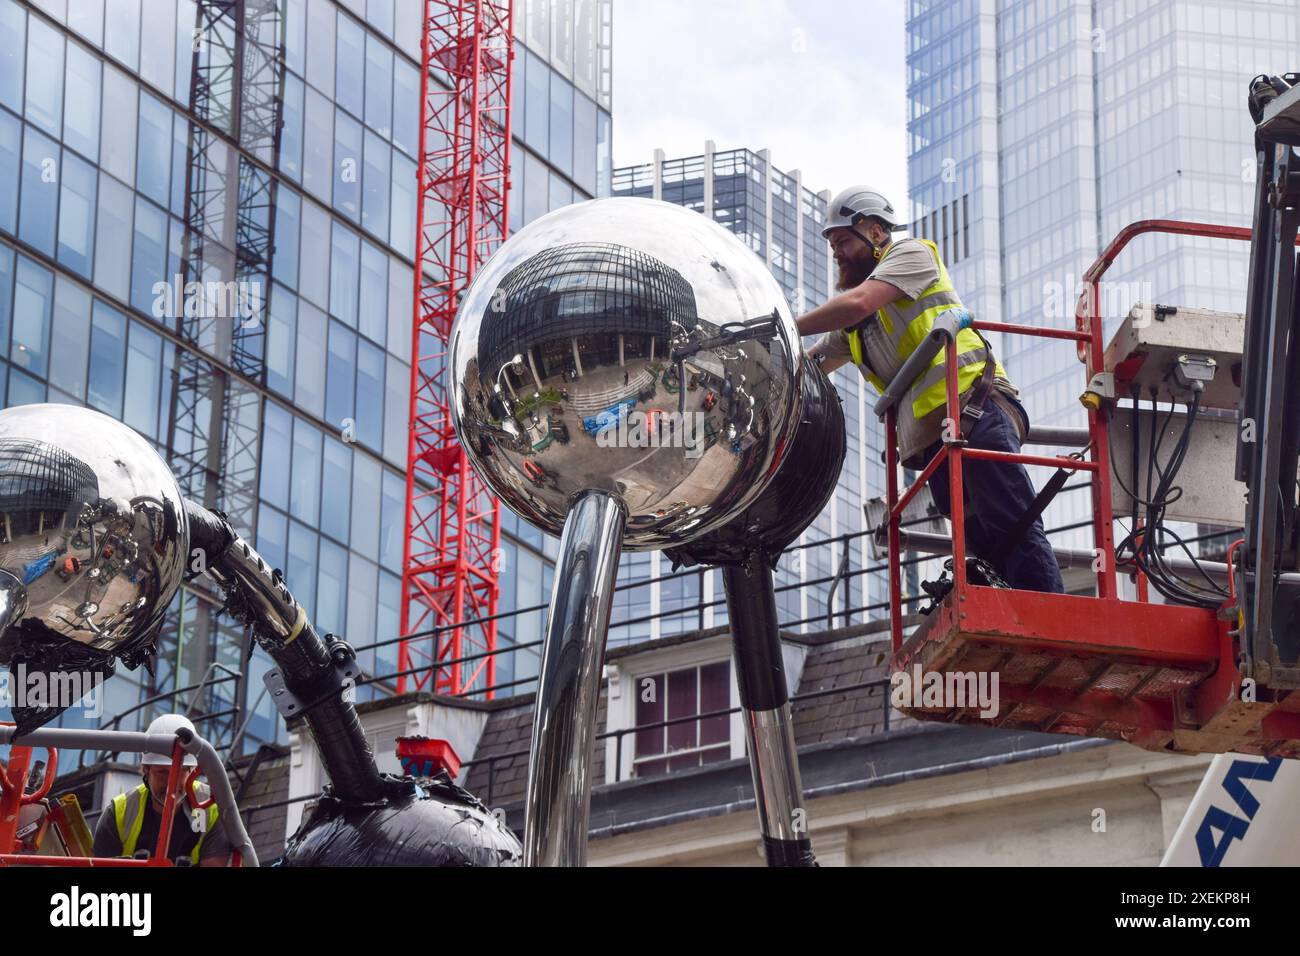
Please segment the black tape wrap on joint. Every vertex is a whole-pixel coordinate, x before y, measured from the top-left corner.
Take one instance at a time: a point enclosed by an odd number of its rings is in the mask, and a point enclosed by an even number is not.
[[[203,573],[204,568],[214,565],[236,537],[224,516],[186,499],[185,509],[189,531],[191,559],[195,556],[195,551],[201,552],[203,560],[197,571],[193,560],[187,560],[186,580]]]
[[[795,840],[784,840],[764,835],[763,840],[765,855],[770,868],[795,868],[818,867],[809,839],[805,837]]]

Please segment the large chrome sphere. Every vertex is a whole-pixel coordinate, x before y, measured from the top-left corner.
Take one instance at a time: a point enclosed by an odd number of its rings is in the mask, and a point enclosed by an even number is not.
[[[764,489],[797,426],[802,370],[800,342],[784,294],[759,257],[728,231],[692,210],[648,199],[611,198],[580,203],[543,216],[509,239],[481,269],[463,301],[451,334],[450,363],[455,388],[453,423],[475,469],[510,508],[545,531],[560,533],[572,496],[590,488],[612,492],[625,503],[628,513],[624,544],[633,550],[654,549],[689,540],[727,522],[751,503]]]
[[[131,428],[99,412],[67,405],[41,404],[0,410],[0,568],[5,589],[16,593],[19,607],[3,643],[5,657],[11,657],[22,636],[44,643],[53,635],[108,654],[123,655],[146,643],[153,635],[181,581],[188,547],[188,529],[178,483],[154,449]]]

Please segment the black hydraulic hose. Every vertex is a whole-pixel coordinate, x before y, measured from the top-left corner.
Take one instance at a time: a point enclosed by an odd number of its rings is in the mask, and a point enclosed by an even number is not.
[[[254,549],[232,530],[225,518],[187,499],[186,510],[190,526],[191,548],[202,552],[202,563],[191,562],[191,570],[205,568],[227,593],[229,610],[253,628],[254,636],[279,667],[288,691],[304,704],[303,716],[338,799],[350,802],[373,802],[383,797],[383,783],[353,704],[345,698],[345,683],[335,663],[351,657],[351,649],[341,642],[327,644],[317,633],[276,570],[270,569]]]

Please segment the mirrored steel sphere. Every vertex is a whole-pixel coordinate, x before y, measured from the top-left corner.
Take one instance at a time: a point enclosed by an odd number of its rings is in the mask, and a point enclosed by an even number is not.
[[[507,241],[479,272],[462,304],[451,334],[450,365],[454,378],[453,423],[474,467],[497,495],[522,517],[548,532],[560,533],[572,497],[589,488],[617,494],[629,511],[624,544],[635,551],[680,543],[721,525],[742,511],[765,487],[797,424],[802,371],[799,339],[784,294],[759,257],[728,231],[692,210],[648,199],[612,198],[579,203],[539,218]]]
[[[182,579],[189,534],[178,484],[167,466],[146,440],[127,426],[94,410],[46,403],[0,410],[0,568],[13,577],[0,576],[25,604],[2,641],[11,657],[17,636],[43,641],[52,635],[74,641],[92,650],[121,656],[151,639]]]

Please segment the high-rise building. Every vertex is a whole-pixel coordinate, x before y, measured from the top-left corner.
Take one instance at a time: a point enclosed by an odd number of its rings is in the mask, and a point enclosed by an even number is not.
[[[1150,217],[1250,226],[1254,185],[1253,127],[1246,108],[1247,85],[1256,74],[1295,70],[1300,11],[1285,0],[910,0],[906,24],[910,199],[913,231],[938,242],[962,298],[980,318],[1037,326],[1071,327],[1081,277],[1105,245],[1127,224]],[[1247,244],[1148,235],[1129,246],[1110,271],[1100,299],[1108,330],[1138,301],[1236,311],[1245,310]],[[1009,336],[1000,343],[1000,353],[1032,419],[1039,424],[1082,425],[1082,368],[1068,342]],[[1089,518],[1087,494],[1064,495],[1046,512],[1049,529]]]
[[[187,493],[225,511],[285,578],[320,630],[346,635],[366,672],[383,677],[396,671],[410,371],[422,5],[411,0],[0,0],[0,396],[6,406],[46,401],[88,405],[136,427],[172,463]],[[610,0],[516,0],[512,224],[610,189]],[[155,673],[122,671],[107,683],[103,719],[70,709],[65,723],[95,724],[155,696],[203,684],[179,697],[211,738],[224,741],[247,719],[245,746],[280,737],[284,729],[261,686],[270,661],[226,618],[200,580],[179,594],[164,630]],[[504,511],[502,608],[544,603],[549,594],[546,543]],[[502,624],[501,643],[536,639],[543,616],[538,612]],[[173,704],[166,700],[128,715],[122,729],[134,729]],[[502,655],[497,680],[509,683],[527,663]],[[387,693],[391,682],[380,681],[359,696]]]
[[[657,149],[652,163],[618,168],[614,172],[613,195],[659,199],[699,211],[732,231],[765,261],[786,294],[795,316],[824,302],[834,293],[834,264],[822,232],[830,191],[815,192],[803,185],[801,171],[783,172],[772,163],[768,150],[739,149],[720,151],[708,140],[703,154],[669,160]],[[846,567],[857,570],[870,565],[863,502],[884,493],[883,471],[877,463],[882,449],[881,429],[870,409],[875,399],[862,376],[851,366],[836,371],[831,377],[843,402],[848,443],[840,482],[830,502],[801,538],[799,543],[828,541],[849,534],[850,540],[793,547],[781,560],[776,578],[781,623],[792,631],[827,627],[829,601],[839,613],[887,600],[886,586],[880,574],[849,576],[831,591],[830,581],[839,571],[848,551]],[[617,594],[616,603],[627,619],[698,603],[712,604],[702,614],[660,619],[611,632],[611,640],[659,635],[659,629],[705,627],[726,619],[720,578],[715,571],[699,574]],[[659,554],[625,556],[619,580],[656,579],[670,570]],[[834,627],[863,621],[868,614],[834,615]],[[646,610],[636,611],[637,592],[649,591],[640,598]]]

